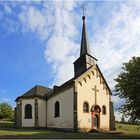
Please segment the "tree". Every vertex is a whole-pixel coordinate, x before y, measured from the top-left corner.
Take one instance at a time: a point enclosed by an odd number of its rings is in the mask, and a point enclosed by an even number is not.
[[[12,106],[7,103],[0,103],[0,119],[6,119],[13,120],[14,114],[14,110],[13,112]]]
[[[131,122],[139,121],[140,119],[140,57],[133,57],[129,62],[125,63],[123,63],[123,68],[122,66],[123,72],[121,72],[115,80],[118,83],[115,86],[116,95],[117,95],[121,98],[125,98],[125,104],[120,107],[120,112],[124,114],[127,118],[129,115]]]

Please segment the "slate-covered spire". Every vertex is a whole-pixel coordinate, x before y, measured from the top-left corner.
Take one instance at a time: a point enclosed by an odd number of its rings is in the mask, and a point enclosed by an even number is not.
[[[83,22],[83,27],[82,32],[81,45],[80,56],[74,63],[74,69],[75,77],[76,77],[82,74],[86,71],[91,67],[96,64],[97,59],[93,57],[90,53],[89,45],[88,43],[88,39],[86,31],[85,17],[83,13],[83,18],[82,16]]]
[[[84,54],[89,54],[90,56],[90,51],[89,47],[87,34],[86,30],[85,17],[84,15],[82,18],[83,22],[82,35],[81,41],[81,45],[80,56],[82,56]]]

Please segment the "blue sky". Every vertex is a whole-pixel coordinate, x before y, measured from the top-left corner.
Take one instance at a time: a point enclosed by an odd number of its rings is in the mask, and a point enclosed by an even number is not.
[[[82,22],[82,12],[80,8],[83,1],[18,1],[20,2],[12,1],[0,1],[0,103],[5,101],[9,103],[13,106],[15,106],[14,100],[19,96],[35,85],[42,85],[51,87],[55,84],[60,85],[72,77],[74,73],[73,70],[73,62],[79,55],[79,51],[81,38]],[[98,59],[98,63],[111,89],[113,90],[115,83],[113,79],[120,73],[122,64],[123,62],[127,62],[133,56],[140,56],[140,1],[87,1],[86,21],[89,40],[92,55]],[[123,101],[117,97],[112,97],[116,108],[118,108]],[[115,111],[117,118],[119,118],[119,113]]]

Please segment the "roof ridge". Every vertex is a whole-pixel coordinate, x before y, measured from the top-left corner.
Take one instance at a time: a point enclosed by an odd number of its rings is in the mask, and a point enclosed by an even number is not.
[[[51,88],[46,86],[40,85],[34,85],[37,87],[44,87],[42,88],[53,89]]]

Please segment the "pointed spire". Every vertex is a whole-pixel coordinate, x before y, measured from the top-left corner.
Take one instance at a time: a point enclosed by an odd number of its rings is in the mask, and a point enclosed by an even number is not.
[[[84,54],[90,54],[90,50],[89,47],[87,34],[86,30],[85,17],[84,15],[82,18],[83,22],[82,35],[81,41],[81,45],[80,56]]]

